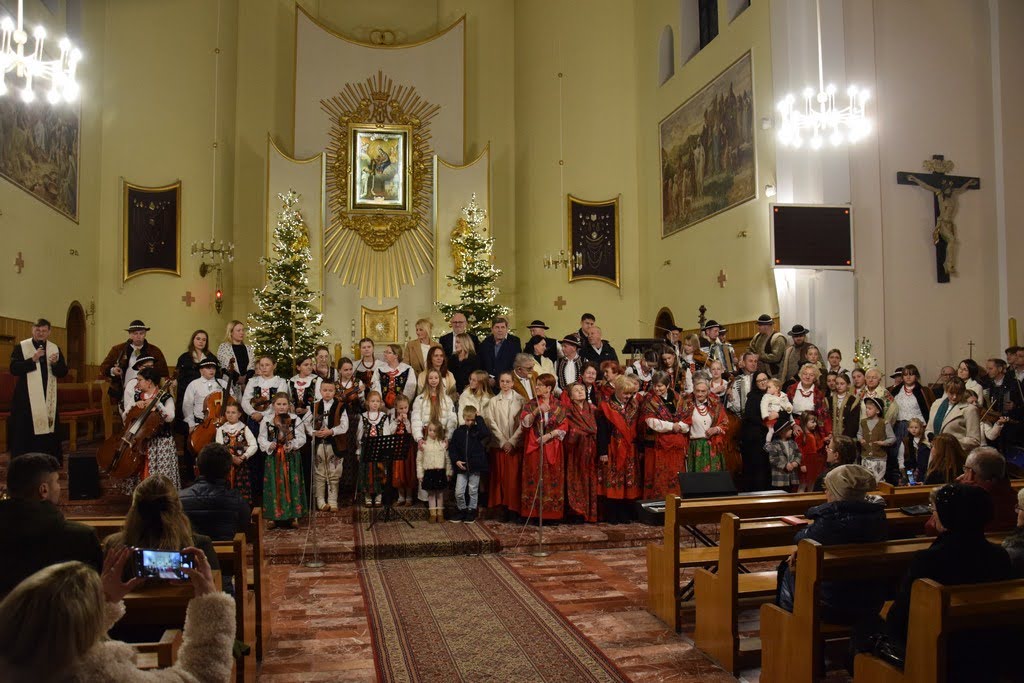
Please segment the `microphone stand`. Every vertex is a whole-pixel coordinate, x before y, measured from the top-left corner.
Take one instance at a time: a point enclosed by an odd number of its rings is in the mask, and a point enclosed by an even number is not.
[[[538,549],[531,554],[535,557],[546,557],[551,554],[544,550],[543,502],[544,480],[544,452],[545,418],[544,413],[538,402],[538,417],[540,420],[540,433],[541,437],[539,445],[539,489],[538,514],[539,530]],[[549,410],[551,407],[551,403],[552,399],[549,394]]]
[[[310,522],[300,559],[300,565],[310,568],[322,568],[326,563],[319,558],[319,547],[317,527],[317,511],[314,505],[310,505],[310,501],[306,501],[309,509]],[[310,495],[311,498],[315,496],[314,485],[315,487],[314,471],[317,466],[316,419],[316,402],[314,402],[311,411],[311,421],[312,426],[311,437]],[[312,536],[312,558],[306,561],[306,548],[310,543],[310,536]]]

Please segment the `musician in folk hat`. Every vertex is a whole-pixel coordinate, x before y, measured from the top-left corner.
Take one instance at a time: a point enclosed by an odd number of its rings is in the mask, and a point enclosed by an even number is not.
[[[146,340],[146,334],[150,329],[141,320],[135,319],[126,329],[129,335],[127,342],[113,345],[100,367],[100,378],[111,382],[108,392],[117,403],[122,401],[125,384],[134,377],[137,371],[132,368],[141,357],[150,356],[154,359],[154,368],[161,377],[167,377],[169,373],[165,357],[160,349]]]

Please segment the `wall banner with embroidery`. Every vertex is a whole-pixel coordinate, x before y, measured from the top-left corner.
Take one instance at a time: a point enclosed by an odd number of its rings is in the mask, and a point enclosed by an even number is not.
[[[158,187],[137,186],[123,179],[123,281],[147,273],[166,273],[180,276],[180,237],[181,181]]]
[[[433,267],[433,243],[431,213],[433,151],[430,144],[430,122],[440,108],[423,100],[412,86],[397,85],[380,71],[363,82],[346,84],[339,94],[320,102],[331,121],[327,154],[327,182],[331,220],[325,231],[324,257],[326,268],[339,274],[344,284],[358,284],[361,297],[397,297],[400,286],[413,284],[417,277]]]
[[[568,225],[571,266],[568,271],[569,282],[591,279],[602,281],[617,287],[620,283],[619,258],[619,201],[621,195],[609,200],[595,201],[584,200],[569,194],[567,199],[568,209]]]

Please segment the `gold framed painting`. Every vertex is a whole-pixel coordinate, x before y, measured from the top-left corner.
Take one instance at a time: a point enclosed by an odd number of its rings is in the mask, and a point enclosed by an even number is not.
[[[181,181],[158,187],[137,186],[123,179],[123,281],[139,275],[150,273],[163,273],[180,276]]]
[[[361,211],[409,213],[411,209],[412,178],[409,160],[410,151],[411,125],[371,125],[349,124],[350,156],[350,179],[348,211]]]
[[[619,288],[620,281],[619,252],[619,203],[621,195],[609,200],[589,201],[569,194],[567,198],[568,214],[567,227],[571,258],[571,266],[568,270],[569,283],[580,280],[599,280]]]
[[[379,310],[361,307],[361,336],[372,339],[376,344],[398,343],[398,306],[389,309]]]

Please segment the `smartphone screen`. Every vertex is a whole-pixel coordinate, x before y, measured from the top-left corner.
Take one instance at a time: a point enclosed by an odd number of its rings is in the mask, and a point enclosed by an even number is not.
[[[908,468],[906,471],[908,484],[914,486],[912,485],[917,485],[916,475],[914,469]]]
[[[176,580],[184,580],[188,578],[183,570],[193,566],[191,557],[178,551],[172,551],[148,549],[135,549],[134,562],[134,573],[136,577],[153,579]]]

